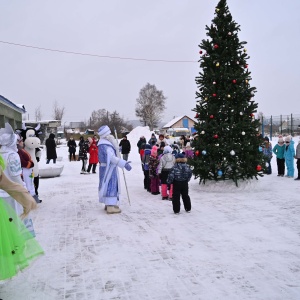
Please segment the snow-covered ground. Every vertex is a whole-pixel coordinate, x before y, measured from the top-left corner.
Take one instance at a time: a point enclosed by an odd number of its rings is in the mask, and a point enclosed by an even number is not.
[[[40,198],[44,201],[33,214],[37,237],[46,254],[18,276],[0,286],[0,298],[4,300],[34,299],[41,300],[76,299],[126,299],[130,300],[159,299],[214,299],[260,299],[267,300],[300,299],[300,182],[289,178],[277,177],[276,159],[272,160],[273,174],[251,182],[242,183],[238,188],[230,182],[200,186],[194,179],[190,183],[190,193],[192,204],[192,212],[188,215],[184,210],[178,215],[173,215],[171,202],[161,200],[160,196],[151,195],[143,189],[143,176],[136,144],[142,134],[149,140],[151,133],[147,128],[138,127],[127,136],[132,145],[130,156],[133,168],[131,172],[125,172],[131,203],[129,206],[124,183],[122,179],[122,213],[118,215],[107,215],[97,198],[98,174],[80,175],[81,162],[69,162],[67,158],[68,152],[66,145],[61,145],[57,150],[65,167],[60,177],[40,179]]]

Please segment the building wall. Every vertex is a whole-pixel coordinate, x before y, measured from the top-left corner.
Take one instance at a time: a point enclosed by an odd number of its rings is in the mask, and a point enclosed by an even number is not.
[[[184,127],[183,124],[183,119],[181,119],[173,125],[172,128]],[[194,127],[194,121],[190,120],[192,119],[187,118],[188,120],[188,125],[189,129],[192,127]]]
[[[21,128],[22,124],[22,113],[18,112],[15,110],[1,103],[0,104],[0,128],[4,128],[5,127],[5,123],[7,122],[11,125],[13,129]]]

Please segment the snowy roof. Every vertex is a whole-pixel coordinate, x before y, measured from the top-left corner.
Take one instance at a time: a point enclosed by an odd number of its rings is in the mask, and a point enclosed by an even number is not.
[[[15,104],[11,101],[4,97],[5,96],[0,95],[0,102],[21,113],[25,113],[26,111],[24,106],[24,104],[22,108],[20,105],[21,104]]]
[[[197,121],[192,118],[186,115],[182,115],[184,116],[180,116],[173,119],[163,126],[161,127],[163,128],[167,128],[171,127],[180,120],[184,118],[185,117],[189,118],[190,119],[195,122]]]

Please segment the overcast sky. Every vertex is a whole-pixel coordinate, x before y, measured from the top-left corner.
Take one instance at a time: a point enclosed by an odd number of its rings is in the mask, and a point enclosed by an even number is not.
[[[167,98],[167,107],[163,120],[167,122],[174,116],[187,115],[194,116],[196,84],[195,79],[199,71],[199,44],[206,36],[205,26],[211,24],[218,1],[196,0],[162,0],[158,1],[124,0],[103,1],[99,0],[81,1],[77,0],[25,1],[12,0],[8,1],[0,0],[1,13],[0,24],[0,41],[10,42],[52,49],[101,55],[163,60],[190,61],[196,62],[176,63],[152,62],[91,57],[37,50],[0,43],[0,94],[14,102],[25,104],[30,119],[34,119],[34,111],[41,104],[43,119],[51,119],[54,101],[58,102],[61,107],[65,107],[64,122],[88,120],[92,111],[104,108],[111,112],[116,110],[127,120],[135,119],[135,105],[140,89],[148,82],[155,85]],[[275,115],[295,113],[300,114],[299,96],[300,70],[299,56],[300,0],[279,1],[242,0],[227,0],[228,5],[234,20],[241,26],[240,41],[248,41],[249,67],[253,79],[250,86],[256,86],[258,91],[255,98],[259,105],[258,111],[262,111],[266,115]]]

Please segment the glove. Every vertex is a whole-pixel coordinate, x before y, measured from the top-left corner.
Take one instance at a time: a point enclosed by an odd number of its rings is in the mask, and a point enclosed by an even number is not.
[[[130,165],[131,162],[129,161],[127,162],[126,162],[125,166],[124,166],[127,171],[130,171],[132,168]]]

